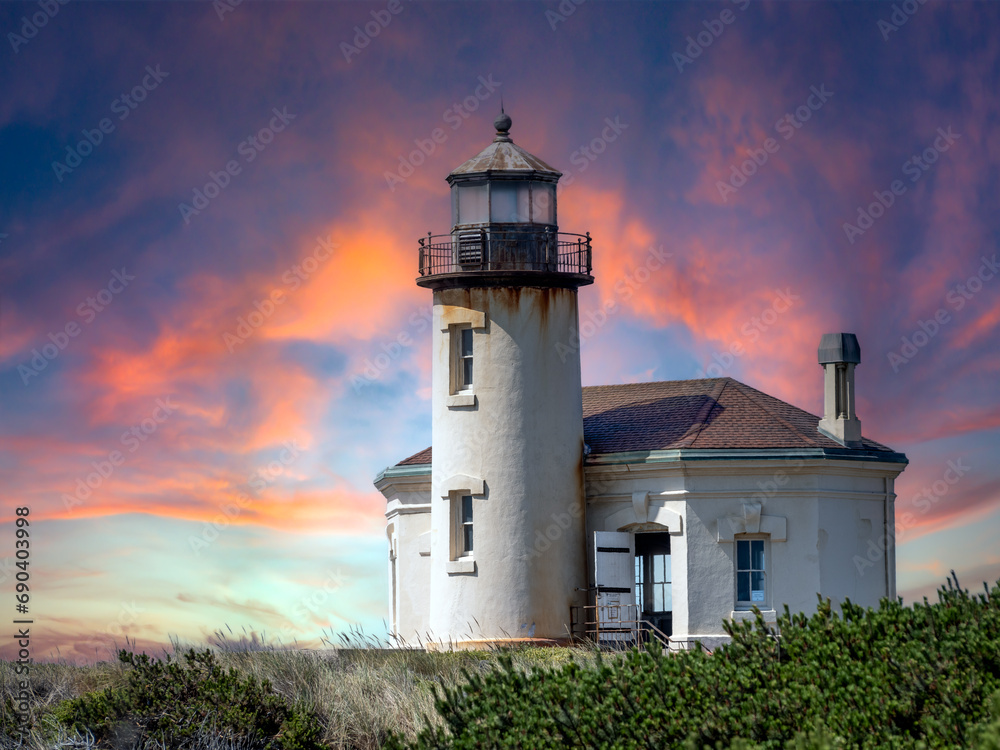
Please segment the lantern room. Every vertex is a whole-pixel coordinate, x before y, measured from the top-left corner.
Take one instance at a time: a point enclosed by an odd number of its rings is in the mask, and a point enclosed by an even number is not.
[[[451,187],[452,229],[448,235],[429,235],[420,240],[420,277],[417,284],[427,287],[525,284],[547,286],[576,287],[591,283],[591,236],[559,233],[557,219],[557,184],[562,173],[513,143],[510,134],[512,119],[502,111],[494,123],[496,130],[494,140],[482,151],[446,176]]]
[[[556,186],[561,173],[514,144],[509,134],[512,119],[503,113],[495,120],[496,134],[493,142],[477,156],[467,161],[451,173],[447,179],[451,186],[453,228],[477,228],[491,224],[528,224],[555,228],[557,224],[556,205]]]

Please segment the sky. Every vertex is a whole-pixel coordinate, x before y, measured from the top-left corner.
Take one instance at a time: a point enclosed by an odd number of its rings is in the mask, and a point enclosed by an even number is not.
[[[898,591],[908,602],[931,595],[951,570],[972,590],[1000,578],[1000,292],[998,187],[1000,158],[1000,4],[968,2],[512,2],[104,2],[0,2],[0,481],[0,611],[15,612],[17,508],[28,508],[33,657],[93,661],[128,640],[154,650],[172,638],[198,645],[225,636],[312,647],[353,628],[384,635],[388,616],[383,498],[371,484],[377,471],[430,445],[430,292],[416,287],[418,237],[451,229],[447,173],[489,144],[502,98],[515,142],[562,171],[559,229],[593,236],[595,284],[580,290],[583,385],[730,376],[812,412],[822,411],[821,333],[851,331],[859,337],[858,412],[865,435],[906,454],[911,463],[897,481]],[[0,657],[16,653],[6,638]]]

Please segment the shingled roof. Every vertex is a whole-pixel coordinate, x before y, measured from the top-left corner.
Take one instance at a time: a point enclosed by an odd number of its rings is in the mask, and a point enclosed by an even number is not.
[[[585,440],[592,455],[674,449],[845,449],[841,444],[817,431],[819,417],[730,378],[718,378],[584,387],[582,399]],[[431,463],[431,447],[396,464],[400,466]],[[866,438],[859,450],[892,453],[890,448]]]

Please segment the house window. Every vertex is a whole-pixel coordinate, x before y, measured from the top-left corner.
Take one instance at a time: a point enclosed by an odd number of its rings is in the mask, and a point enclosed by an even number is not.
[[[755,606],[766,610],[769,599],[766,562],[767,550],[767,538],[741,538],[735,539],[736,547],[736,610],[748,610]]]
[[[456,360],[456,392],[471,390],[473,383],[473,332],[471,327],[461,327],[456,330],[457,355]]]
[[[456,533],[457,540],[456,549],[456,557],[463,557],[472,555],[473,551],[473,499],[471,495],[461,495],[457,504]]]

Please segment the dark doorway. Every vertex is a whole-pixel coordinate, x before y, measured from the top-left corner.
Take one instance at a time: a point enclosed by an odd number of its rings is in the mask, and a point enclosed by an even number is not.
[[[672,634],[672,606],[670,538],[668,533],[635,533],[635,588],[636,604],[641,619],[649,623],[668,636]]]

